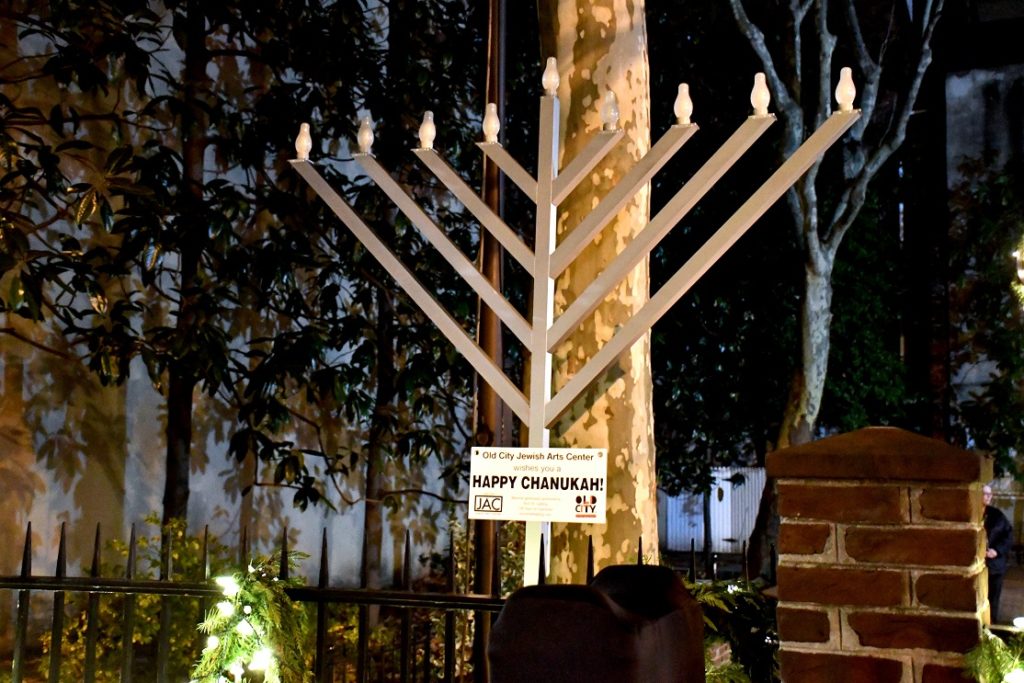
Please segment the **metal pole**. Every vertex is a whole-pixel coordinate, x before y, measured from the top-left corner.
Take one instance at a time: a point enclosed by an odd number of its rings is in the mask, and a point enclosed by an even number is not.
[[[486,80],[486,100],[497,104],[499,118],[504,119],[505,0],[489,0],[488,58]],[[495,593],[494,579],[497,522],[491,520],[477,520],[474,524],[474,593],[491,595]],[[476,443],[482,446],[503,445],[509,437],[501,432],[501,400],[485,379],[477,376],[476,426]],[[500,321],[488,305],[478,305],[478,345],[493,362],[500,365],[503,357]],[[473,664],[474,680],[478,683],[486,683],[491,679],[487,655],[491,626],[491,614],[479,610],[474,620]],[[479,266],[484,277],[497,291],[501,292],[503,251],[498,241],[488,230],[480,228]],[[499,168],[485,156],[483,162],[483,199],[488,208],[499,216],[503,216],[503,187]]]

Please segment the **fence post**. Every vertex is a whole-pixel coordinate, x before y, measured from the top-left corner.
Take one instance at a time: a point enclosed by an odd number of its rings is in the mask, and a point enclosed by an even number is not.
[[[592,535],[588,535],[586,570],[586,583],[588,584],[594,579],[595,570],[594,551]]]
[[[122,662],[121,683],[131,683],[132,679],[133,659],[133,637],[135,622],[136,597],[134,593],[125,595],[125,603],[122,624],[122,643],[123,647]],[[131,527],[129,546],[125,577],[128,582],[134,580],[136,553],[136,530],[133,523]]]
[[[94,683],[95,677],[97,640],[99,627],[99,594],[95,592],[90,592],[88,598],[84,675],[84,683]],[[100,567],[101,525],[97,522],[95,534],[92,564],[90,571],[90,577],[94,579],[100,577]]]
[[[167,683],[167,663],[169,655],[169,640],[170,636],[172,603],[167,595],[160,598],[160,620],[157,649],[156,677],[158,683]],[[161,536],[161,549],[160,580],[166,582],[170,581],[173,573],[172,558],[173,537],[168,528],[163,528]]]
[[[410,637],[411,620],[410,619],[410,608],[403,608],[400,617],[400,648],[399,652],[400,660],[399,666],[400,670],[400,679],[402,683],[409,683],[409,663],[411,646]],[[405,542],[402,571],[402,588],[406,591],[411,591],[411,542],[410,533],[407,528],[405,535]]]
[[[314,663],[314,677],[318,683],[325,683],[329,680],[326,676],[327,667],[325,665],[327,651],[326,644],[327,623],[326,604],[322,601],[316,601],[316,651]],[[322,538],[320,564],[318,582],[318,588],[323,589],[327,587],[329,574],[327,556],[327,536],[326,529],[322,529]]]
[[[62,650],[65,591],[53,591],[53,609],[51,625],[51,633],[49,675],[48,679],[50,683],[59,683]],[[55,571],[55,578],[62,579],[66,577],[66,522],[61,522],[57,561]]]
[[[30,590],[22,590],[18,592],[17,614],[12,669],[12,683],[21,683],[23,674],[23,656],[27,631],[29,610]],[[31,577],[31,558],[32,554],[31,541],[31,522],[28,522],[23,552],[23,557],[21,569],[21,578],[26,579]]]
[[[444,659],[444,682],[449,683],[454,682],[455,668],[455,615],[453,611],[449,610],[444,614],[445,626]],[[455,555],[455,543],[454,534],[449,530],[449,568],[447,584],[447,589],[450,594],[455,592],[455,574],[457,570]]]

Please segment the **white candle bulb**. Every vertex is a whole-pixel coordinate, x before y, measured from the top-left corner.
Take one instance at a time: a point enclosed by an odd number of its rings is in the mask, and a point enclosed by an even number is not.
[[[229,598],[232,598],[240,592],[240,587],[236,579],[232,576],[223,576],[215,578],[215,583],[220,586],[224,595]]]
[[[500,130],[500,121],[497,112],[497,105],[494,103],[488,103],[486,106],[484,119],[482,124],[485,142],[494,143],[498,142],[498,134]]]
[[[434,123],[433,113],[425,110],[422,122],[419,128],[419,145],[421,149],[429,150],[433,149],[433,145],[436,135],[436,127]]]
[[[840,73],[840,79],[835,91],[835,97],[841,112],[851,112],[853,109],[853,103],[856,93],[856,88],[853,81],[852,75],[852,71],[850,67],[842,67]]]
[[[678,87],[678,92],[677,97],[674,103],[674,113],[677,119],[677,124],[682,125],[687,125],[691,124],[690,118],[693,111],[693,104],[689,92],[689,87],[687,83],[680,83]]]
[[[244,673],[244,669],[242,665],[238,662],[234,662],[229,666],[228,671],[233,677],[236,681],[240,681],[241,677]]]
[[[755,116],[768,116],[768,106],[770,102],[770,93],[766,83],[764,72],[755,73],[754,86],[751,93],[750,100]]]
[[[372,127],[372,121],[370,116],[364,116],[361,120],[357,136],[357,141],[360,152],[364,154],[370,154],[375,137]]]
[[[620,115],[616,96],[614,92],[610,90],[605,95],[600,114],[604,130],[616,130]]]
[[[556,95],[560,80],[557,64],[557,60],[553,57],[549,57],[546,62],[546,66],[542,76],[542,84],[545,95],[552,96]]]
[[[255,631],[254,627],[246,620],[241,620],[236,626],[236,631],[244,637],[248,637],[253,635]]]
[[[233,603],[225,601],[221,601],[216,604],[216,607],[221,615],[221,616],[225,617],[229,617],[233,615],[235,611],[235,608]]]
[[[297,156],[297,160],[304,161],[308,161],[310,152],[312,147],[312,143],[309,123],[301,123],[299,133],[295,143],[295,148]]]
[[[220,643],[220,639],[215,635],[210,635],[207,640],[206,648],[210,650],[216,649]]]
[[[256,651],[253,655],[248,667],[252,671],[264,671],[269,668],[273,661],[273,651],[265,647]]]

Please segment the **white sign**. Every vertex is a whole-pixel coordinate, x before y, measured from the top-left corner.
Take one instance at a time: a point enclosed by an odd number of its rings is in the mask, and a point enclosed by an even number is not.
[[[469,519],[591,523],[604,524],[606,520],[607,480],[607,449],[541,448],[486,448],[474,447],[471,454],[469,500]]]

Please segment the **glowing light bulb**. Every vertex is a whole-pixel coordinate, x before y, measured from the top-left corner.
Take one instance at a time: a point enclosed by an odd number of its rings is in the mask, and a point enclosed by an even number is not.
[[[498,135],[501,126],[497,111],[497,105],[494,103],[487,103],[482,126],[485,139],[485,142],[494,143],[498,142]]]
[[[252,636],[255,632],[254,627],[246,620],[241,620],[236,626],[236,631],[244,637]]]
[[[229,617],[233,615],[235,611],[235,607],[233,603],[226,601],[221,601],[216,604],[216,607],[221,615],[221,616],[225,617]]]
[[[679,125],[687,125],[691,124],[690,118],[693,111],[693,104],[689,92],[689,87],[687,83],[680,83],[678,87],[678,92],[673,109]]]
[[[839,106],[839,110],[843,112],[851,112],[853,109],[853,103],[856,93],[856,89],[852,77],[852,71],[850,67],[842,67],[840,73],[840,79],[835,90],[835,97]]]
[[[243,608],[243,614],[248,615],[252,613],[252,607],[249,605],[245,605]]]
[[[241,677],[244,673],[244,669],[241,663],[235,661],[228,667],[228,671],[236,681],[241,680]]]
[[[1024,629],[1024,616],[1018,616],[1013,619],[1012,623],[1014,627],[1020,629]]]
[[[755,116],[768,116],[768,106],[770,102],[770,93],[766,83],[765,74],[759,71],[755,76],[753,89],[751,93],[750,100]]]
[[[273,663],[273,651],[265,647],[256,651],[249,663],[248,668],[253,671],[264,671],[271,667]]]
[[[542,75],[542,84],[545,95],[551,96],[555,96],[560,82],[556,57],[549,57],[546,62],[546,66]]]
[[[215,635],[210,635],[207,640],[206,645],[206,649],[211,650],[216,649],[220,644],[220,639]]]
[[[229,598],[233,598],[239,593],[241,589],[236,579],[232,576],[223,576],[215,578],[215,583],[220,586],[224,595]]]
[[[420,149],[428,150],[433,149],[433,145],[436,135],[436,128],[432,111],[424,111],[423,119],[418,132]]]
[[[1024,683],[1024,669],[1017,668],[1007,673],[1003,679],[1002,683]]]
[[[372,126],[372,121],[370,116],[364,116],[361,120],[357,136],[357,142],[360,152],[364,154],[370,154],[373,143],[375,138]],[[250,564],[250,571],[254,571],[253,570]]]
[[[620,115],[616,96],[614,92],[610,90],[605,94],[600,114],[604,130],[617,130]]]
[[[310,152],[312,147],[312,143],[309,123],[301,123],[299,133],[295,143],[295,147],[298,160],[304,161],[308,161]]]

